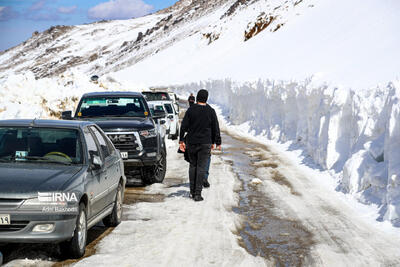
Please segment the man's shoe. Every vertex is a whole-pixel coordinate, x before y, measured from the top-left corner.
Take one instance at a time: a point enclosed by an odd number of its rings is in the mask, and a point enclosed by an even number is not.
[[[210,186],[210,184],[206,179],[203,183],[203,187],[205,188],[209,188]]]
[[[194,197],[194,201],[199,202],[197,201],[202,201],[205,199],[200,195],[195,195]]]

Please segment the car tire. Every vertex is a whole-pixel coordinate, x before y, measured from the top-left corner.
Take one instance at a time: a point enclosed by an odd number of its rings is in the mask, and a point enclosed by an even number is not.
[[[70,258],[77,259],[82,257],[85,253],[87,238],[87,217],[86,208],[84,204],[80,202],[79,209],[79,213],[76,220],[76,224],[73,236],[71,240],[60,243],[60,248],[62,255],[66,255]]]
[[[149,184],[160,183],[162,183],[165,177],[167,165],[166,156],[166,154],[165,145],[161,152],[161,157],[159,161],[146,172],[145,182]]]
[[[172,136],[172,140],[174,140],[178,139],[179,135],[179,127],[177,127],[176,132],[176,134]]]
[[[121,223],[122,218],[123,192],[123,187],[121,183],[119,183],[116,195],[113,209],[111,214],[107,216],[103,219],[103,224],[107,227],[115,227]]]

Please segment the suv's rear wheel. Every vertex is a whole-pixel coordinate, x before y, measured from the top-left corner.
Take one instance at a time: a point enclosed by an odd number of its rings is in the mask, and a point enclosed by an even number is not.
[[[161,152],[161,156],[158,162],[153,166],[148,169],[145,173],[145,178],[146,182],[150,184],[157,183],[162,183],[165,177],[167,166],[166,154],[166,150],[164,148]]]
[[[112,213],[104,218],[103,220],[103,224],[108,227],[114,227],[120,224],[122,219],[122,215],[123,195],[123,188],[121,182],[118,186],[114,205]]]
[[[177,124],[176,128],[177,126],[176,130],[176,134],[172,136],[172,138],[170,139],[174,140],[178,139],[179,135],[179,128]]]
[[[60,249],[62,254],[76,259],[82,257],[85,253],[86,244],[87,240],[87,219],[86,208],[84,204],[80,202],[79,209],[79,215],[77,216],[75,230],[73,236],[71,240],[60,243]]]

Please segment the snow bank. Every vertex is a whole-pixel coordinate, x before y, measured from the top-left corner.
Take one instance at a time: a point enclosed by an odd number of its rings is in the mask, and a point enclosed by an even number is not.
[[[27,119],[38,118],[59,118],[62,111],[69,110],[73,110],[78,102],[83,93],[97,91],[102,91],[106,90],[111,86],[114,90],[119,89],[119,85],[106,77],[99,83],[92,83],[87,75],[77,72],[66,73],[57,77],[51,78],[47,78],[36,80],[32,73],[28,72],[26,74],[12,75],[0,81],[0,119],[27,118]]]
[[[185,85],[180,88],[181,92],[194,92],[202,87],[210,91],[210,101],[220,106],[228,120],[236,125],[243,124],[242,128],[255,135],[280,142],[291,141],[293,150],[301,144],[306,151],[321,167],[332,171],[338,179],[338,189],[352,195],[363,203],[379,205],[380,211],[379,220],[390,220],[395,226],[400,226],[400,90],[400,82],[393,82],[386,86],[357,91],[319,84],[312,78],[303,82],[263,81],[241,83],[228,80],[213,80]]]

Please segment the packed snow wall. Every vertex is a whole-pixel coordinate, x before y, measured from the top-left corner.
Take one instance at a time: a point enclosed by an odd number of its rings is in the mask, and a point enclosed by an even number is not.
[[[107,90],[109,87],[121,90],[118,84],[106,78],[101,82],[95,83],[90,81],[90,77],[78,72],[71,72],[65,73],[57,77],[50,78],[36,79],[33,73],[27,72],[23,74],[13,74],[4,79],[0,79],[0,119],[12,119],[19,118],[23,119],[42,118],[51,118],[56,119],[60,118],[62,111],[69,110],[73,110],[76,106],[81,96],[86,92],[101,91]]]
[[[291,141],[293,146],[301,145],[306,151],[321,167],[335,172],[339,178],[338,189],[351,194],[365,204],[377,204],[381,210],[377,220],[389,220],[396,226],[400,226],[400,82],[392,82],[386,86],[367,90],[356,91],[325,85],[318,85],[310,79],[303,82],[261,81],[250,83],[239,83],[228,80],[212,80],[203,82],[187,84],[179,89],[183,92],[195,92],[202,87],[210,91],[210,102],[218,105],[222,108],[224,116],[232,123],[237,125],[246,123],[252,133],[279,142]]]

